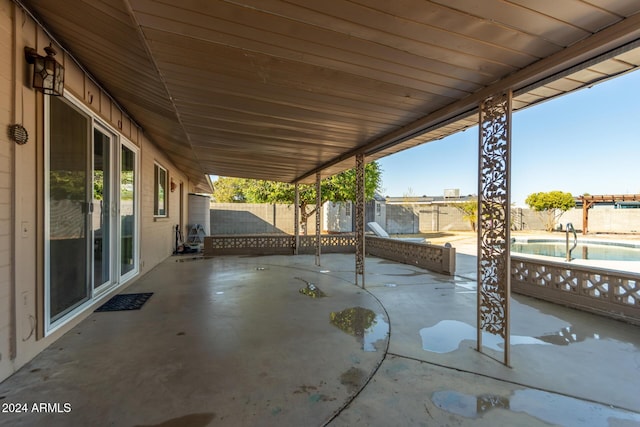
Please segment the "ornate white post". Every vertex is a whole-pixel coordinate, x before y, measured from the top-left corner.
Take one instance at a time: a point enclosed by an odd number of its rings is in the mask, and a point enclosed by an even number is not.
[[[364,223],[365,217],[365,179],[364,158],[364,154],[356,154],[356,200],[355,204],[356,226],[355,234],[356,240],[356,254],[355,283],[358,284],[358,276],[362,276],[362,288],[365,289],[365,235],[364,237],[365,227]]]
[[[512,93],[509,91],[487,99],[481,103],[479,114],[479,166],[478,189],[478,294],[477,298],[478,310],[478,325],[477,350],[482,352],[482,336],[483,332],[501,336],[504,340],[504,364],[509,365],[510,347],[509,301],[510,295],[510,172]]]

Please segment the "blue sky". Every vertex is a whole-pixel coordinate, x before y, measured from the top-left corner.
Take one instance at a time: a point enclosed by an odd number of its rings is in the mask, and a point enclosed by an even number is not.
[[[513,117],[511,194],[512,200],[518,206],[525,206],[524,201],[528,194],[543,191],[559,190],[578,195],[585,193],[597,194],[640,194],[640,72],[634,72],[515,113]],[[383,170],[382,195],[401,196],[407,194],[437,196],[443,194],[444,189],[460,188],[461,194],[477,194],[477,161],[478,129],[475,127],[439,141],[431,142],[379,160]]]

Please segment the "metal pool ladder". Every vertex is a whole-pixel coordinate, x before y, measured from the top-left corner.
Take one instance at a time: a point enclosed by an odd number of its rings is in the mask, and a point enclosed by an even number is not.
[[[578,242],[577,241],[577,235],[572,223],[567,223],[565,228],[566,232],[566,261],[569,262],[572,260],[571,254],[572,252],[576,247]],[[569,248],[569,234],[570,230],[573,234],[573,245],[570,250]]]

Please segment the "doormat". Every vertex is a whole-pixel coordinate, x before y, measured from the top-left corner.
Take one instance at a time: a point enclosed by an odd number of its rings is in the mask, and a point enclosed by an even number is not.
[[[116,295],[104,304],[95,310],[95,312],[117,311],[132,310],[139,310],[154,293],[137,293],[135,294],[122,294]]]

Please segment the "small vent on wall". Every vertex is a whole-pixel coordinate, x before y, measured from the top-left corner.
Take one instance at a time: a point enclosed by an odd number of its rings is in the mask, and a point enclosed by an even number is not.
[[[28,133],[26,129],[22,125],[18,124],[9,125],[8,130],[8,137],[13,141],[20,145],[26,144],[28,140]]]

